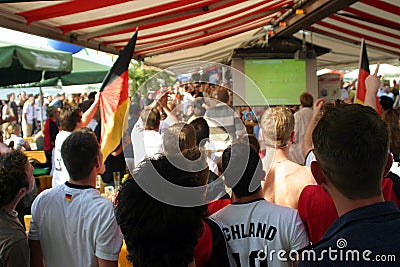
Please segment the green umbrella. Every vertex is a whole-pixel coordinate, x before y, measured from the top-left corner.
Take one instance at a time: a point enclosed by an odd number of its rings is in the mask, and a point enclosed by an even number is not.
[[[61,73],[66,74],[72,71],[72,54],[67,52],[63,52],[44,49],[34,48],[29,46],[12,44],[0,42],[0,86],[19,84],[36,82],[40,82],[42,78],[46,79],[57,76]]]
[[[102,83],[104,79],[110,68],[110,67],[100,64],[74,57],[72,65],[72,72],[68,74],[64,75],[60,74],[58,77],[49,79],[42,82],[42,86],[56,86],[59,78],[64,86],[70,85],[91,84],[98,83]]]

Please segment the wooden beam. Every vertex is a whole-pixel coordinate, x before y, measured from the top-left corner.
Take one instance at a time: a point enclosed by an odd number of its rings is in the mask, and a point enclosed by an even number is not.
[[[304,29],[313,24],[341,10],[358,1],[359,0],[314,0],[312,1],[308,1],[302,6],[297,6],[304,9],[305,13],[301,15],[296,15],[295,12],[296,7],[290,10],[279,19],[276,21],[276,25],[278,25],[280,21],[285,21],[287,26],[279,27],[275,28],[274,36],[283,37],[288,37],[292,35],[300,30]]]

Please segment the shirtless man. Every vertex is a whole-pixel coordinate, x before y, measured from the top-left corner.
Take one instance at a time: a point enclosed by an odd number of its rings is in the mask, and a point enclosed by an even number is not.
[[[263,139],[267,146],[276,148],[275,155],[270,171],[264,170],[268,173],[263,186],[264,198],[270,202],[297,209],[299,196],[303,188],[307,185],[316,184],[309,168],[300,165],[289,160],[289,151],[294,135],[294,119],[293,115],[289,109],[282,106],[278,106],[270,109],[265,112],[261,120],[262,133]],[[264,169],[267,167],[264,164]]]

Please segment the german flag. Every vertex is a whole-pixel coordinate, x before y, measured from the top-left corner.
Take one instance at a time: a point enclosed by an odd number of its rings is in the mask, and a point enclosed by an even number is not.
[[[67,202],[71,202],[72,198],[72,195],[71,194],[67,194],[66,193],[65,198]]]
[[[366,40],[362,39],[361,44],[361,49],[359,65],[358,83],[357,87],[356,96],[356,103],[363,104],[364,104],[366,93],[365,79],[370,75],[369,64],[365,41]]]
[[[103,154],[103,160],[105,160],[109,154],[115,150],[121,141],[125,114],[129,105],[129,98],[128,69],[135,47],[137,36],[137,30],[131,39],[123,50],[105,78],[100,90],[100,102],[101,128],[101,150]]]
[[[369,62],[367,53],[366,44],[364,39],[362,39],[361,44],[361,49],[359,66],[358,83],[356,93],[356,97],[355,102],[359,104],[364,104],[365,101],[366,91],[365,79],[370,75]],[[376,98],[376,108],[379,113],[379,100],[377,96]]]

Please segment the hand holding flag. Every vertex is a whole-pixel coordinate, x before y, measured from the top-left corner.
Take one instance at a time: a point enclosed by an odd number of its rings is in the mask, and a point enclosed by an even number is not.
[[[365,79],[370,75],[369,62],[366,47],[365,41],[366,40],[362,39],[361,44],[361,48],[359,66],[358,81],[355,100],[355,103],[364,104],[366,93]]]
[[[367,106],[370,106],[376,110],[380,114],[379,107],[379,99],[376,95],[377,90],[379,89],[380,83],[380,76],[377,75],[379,70],[379,64],[378,62],[377,67],[373,75],[369,75],[370,73],[369,67],[369,63],[365,41],[366,40],[362,39],[361,46],[360,60],[359,69],[358,82],[356,94],[356,103],[363,104]]]
[[[375,71],[374,74],[368,76],[365,80],[365,84],[367,92],[368,95],[368,91],[372,91],[376,94],[380,86],[381,81],[380,80],[381,76],[378,76],[378,74],[380,63],[377,63],[377,66]]]
[[[370,106],[379,112],[379,102],[379,98],[377,98],[377,92],[380,86],[381,82],[380,80],[381,76],[378,76],[379,68],[380,64],[378,63],[375,71],[374,74],[368,76],[365,80],[366,92],[364,104],[366,106]]]

